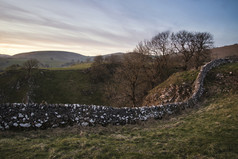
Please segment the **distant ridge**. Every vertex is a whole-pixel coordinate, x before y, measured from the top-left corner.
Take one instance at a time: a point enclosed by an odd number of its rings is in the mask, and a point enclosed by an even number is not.
[[[10,55],[2,54],[0,54],[0,58],[5,58],[12,57]]]
[[[36,59],[40,62],[43,67],[65,67],[75,64],[83,62],[92,62],[95,56],[86,56],[78,53],[65,51],[35,51],[31,52],[28,52],[16,54],[12,56],[7,55],[3,54],[0,54],[0,70],[2,70],[9,66],[14,64],[18,64],[21,65],[21,64],[29,59]],[[112,55],[117,55],[121,56],[124,54],[121,52],[116,52],[118,53],[113,53],[105,55],[101,55],[105,58]]]
[[[231,56],[238,56],[238,44],[234,44],[232,45],[231,45],[220,47],[215,48],[211,49],[212,53],[212,59],[223,58]]]
[[[66,61],[76,60],[85,61],[88,57],[89,59],[89,56],[85,56],[77,53],[64,51],[33,51],[35,52],[30,52],[17,54],[12,56],[12,58],[18,58],[31,59],[33,58],[39,60],[39,61],[44,60],[49,60]]]

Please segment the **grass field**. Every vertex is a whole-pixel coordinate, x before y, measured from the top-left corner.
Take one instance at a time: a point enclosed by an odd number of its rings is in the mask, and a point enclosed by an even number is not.
[[[225,158],[234,159],[238,158],[238,103],[237,81],[238,73],[238,64],[229,64],[213,70],[211,70],[205,83],[206,91],[201,103],[196,107],[192,109],[188,109],[179,115],[161,120],[152,120],[145,122],[141,122],[135,125],[115,126],[110,125],[106,127],[99,126],[91,127],[80,127],[76,126],[72,127],[43,130],[15,132],[12,131],[0,132],[0,158],[144,158],[219,158],[223,159]],[[227,81],[228,90],[218,83]],[[225,77],[221,79],[216,78],[218,73],[223,74]],[[217,88],[218,92],[211,91],[211,88]],[[233,80],[232,84],[228,80]]]
[[[102,96],[102,90],[103,84],[95,84],[91,81],[89,72],[82,69],[82,66],[77,66],[77,69],[55,70],[40,69],[32,71],[32,77],[33,87],[29,88],[28,80],[26,78],[26,72],[23,70],[10,70],[0,75],[0,96],[1,94],[0,102],[9,102],[13,103],[18,102],[22,102],[26,97],[27,92],[31,92],[30,97],[32,101],[36,103],[40,103],[43,101],[49,103],[70,103],[91,104],[95,104],[100,105],[104,104]],[[83,66],[84,68],[90,66],[88,65]]]
[[[172,84],[176,85],[180,85],[185,82],[192,85],[196,79],[199,72],[198,70],[191,70],[189,71],[177,72],[173,74],[166,80],[150,91],[152,94],[155,91],[157,91],[157,89],[162,88],[166,88],[170,86]]]
[[[6,58],[0,58],[0,70],[3,70],[8,67],[14,64],[19,64],[19,65],[23,64],[26,60],[27,59],[20,59]]]
[[[67,67],[60,67],[56,68],[58,67],[52,68],[47,68],[50,70],[77,70],[86,69],[91,67],[92,63],[80,63],[82,64],[77,64]]]

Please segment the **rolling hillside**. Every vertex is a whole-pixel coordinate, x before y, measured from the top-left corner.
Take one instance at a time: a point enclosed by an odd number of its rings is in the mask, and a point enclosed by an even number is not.
[[[3,69],[13,64],[17,64],[21,65],[24,62],[29,59],[36,59],[41,63],[43,67],[63,67],[68,66],[75,63],[86,62],[88,59],[88,61],[92,61],[93,59],[93,57],[86,56],[79,54],[70,52],[60,51],[35,51],[37,52],[22,53],[11,56],[10,57],[8,56],[0,58],[0,69]]]
[[[0,54],[0,70],[2,70],[14,64],[18,64],[20,65],[29,59],[37,59],[42,65],[42,67],[59,68],[71,66],[73,64],[77,64],[83,62],[92,62],[95,56],[85,56],[77,53],[62,51],[33,51],[35,52],[22,53],[11,56],[2,54]],[[120,52],[116,52],[118,53],[106,54],[108,55],[103,55],[104,58],[106,58],[112,55],[115,55],[120,56],[124,54]]]
[[[12,58],[25,59],[38,59],[40,61],[56,61],[69,62],[73,60],[76,61],[86,61],[86,58],[88,58],[88,56],[86,56],[79,54],[71,52],[59,51],[34,51],[36,52],[23,53],[17,54],[12,56]]]

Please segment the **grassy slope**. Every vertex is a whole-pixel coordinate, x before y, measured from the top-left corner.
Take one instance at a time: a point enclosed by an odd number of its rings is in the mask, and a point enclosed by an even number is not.
[[[21,102],[28,89],[27,83],[25,82],[26,80],[25,78],[26,74],[24,71],[20,70],[13,70],[9,71],[7,73],[3,72],[0,75],[0,93],[1,95],[0,102],[7,102],[5,101],[12,102]],[[22,89],[16,89],[16,88],[19,83],[21,88]],[[4,98],[4,100],[1,99]]]
[[[181,102],[186,99],[190,97],[193,89],[193,85],[199,72],[198,70],[191,70],[189,71],[177,72],[173,74],[166,80],[151,90],[149,91],[148,95],[144,98],[142,106],[143,105],[158,105],[164,103],[164,101],[168,101],[168,103],[179,102]],[[179,98],[178,101],[176,101],[174,100],[178,98]],[[184,86],[185,84],[186,86],[186,87]]]
[[[212,53],[211,55],[212,59],[223,58],[230,56],[238,56],[238,44],[233,44],[235,45],[231,45],[215,48],[211,49]]]
[[[18,64],[21,65],[27,60],[25,59],[19,59],[5,58],[0,58],[0,70],[4,70],[5,68],[14,64]]]
[[[3,70],[8,67],[14,64],[18,64],[21,65],[29,59],[26,58],[0,58],[0,70]],[[47,60],[41,60],[40,62],[44,64],[49,64],[50,67],[61,67],[61,65],[66,63],[68,61],[64,62],[66,61],[61,61],[53,60],[55,61],[49,60],[45,59]]]
[[[191,70],[189,71],[179,72],[175,73],[168,78],[167,80],[160,84],[156,87],[151,90],[150,92],[152,93],[158,89],[159,88],[165,88],[170,86],[170,84],[179,85],[180,85],[185,82],[190,84],[192,85],[194,81],[195,81],[197,76],[199,72],[200,71],[195,70]]]
[[[90,80],[89,73],[81,69],[87,67],[85,66],[78,65],[71,69],[63,70],[34,70],[32,75],[33,77],[34,85],[33,92],[31,96],[32,102],[40,103],[45,100],[48,103],[70,103],[93,104],[99,104],[97,105],[103,104],[101,92],[101,84],[93,84]],[[22,70],[13,70],[1,74],[0,83],[0,90],[1,90],[0,94],[5,94],[6,99],[2,102],[21,102],[25,96],[27,91],[29,90],[26,78],[25,79],[26,73]],[[17,85],[21,87],[17,90]]]
[[[23,132],[0,132],[0,158],[91,158],[230,158],[238,158],[238,104],[237,82],[228,83],[229,92],[224,88],[220,87],[220,82],[231,78],[238,79],[238,64],[234,64],[224,66],[219,69],[215,69],[210,73],[206,82],[207,98],[201,103],[200,107],[186,111],[179,115],[166,120],[153,120],[133,125],[117,126],[81,128],[75,127],[44,130]],[[226,78],[218,80],[215,75],[222,72],[225,76],[227,74]],[[209,89],[215,87],[221,91],[215,94]],[[232,72],[232,76],[228,77],[229,72]]]

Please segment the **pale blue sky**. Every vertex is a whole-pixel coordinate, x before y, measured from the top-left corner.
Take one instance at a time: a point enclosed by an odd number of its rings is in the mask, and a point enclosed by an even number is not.
[[[159,32],[168,30],[174,32],[181,30],[209,32],[214,35],[215,46],[223,46],[238,43],[238,0],[0,0],[0,53],[11,54],[28,51],[43,50],[57,50],[72,51],[86,55],[91,55],[106,54],[116,52],[122,52],[131,51],[139,41],[150,38],[154,35]]]

